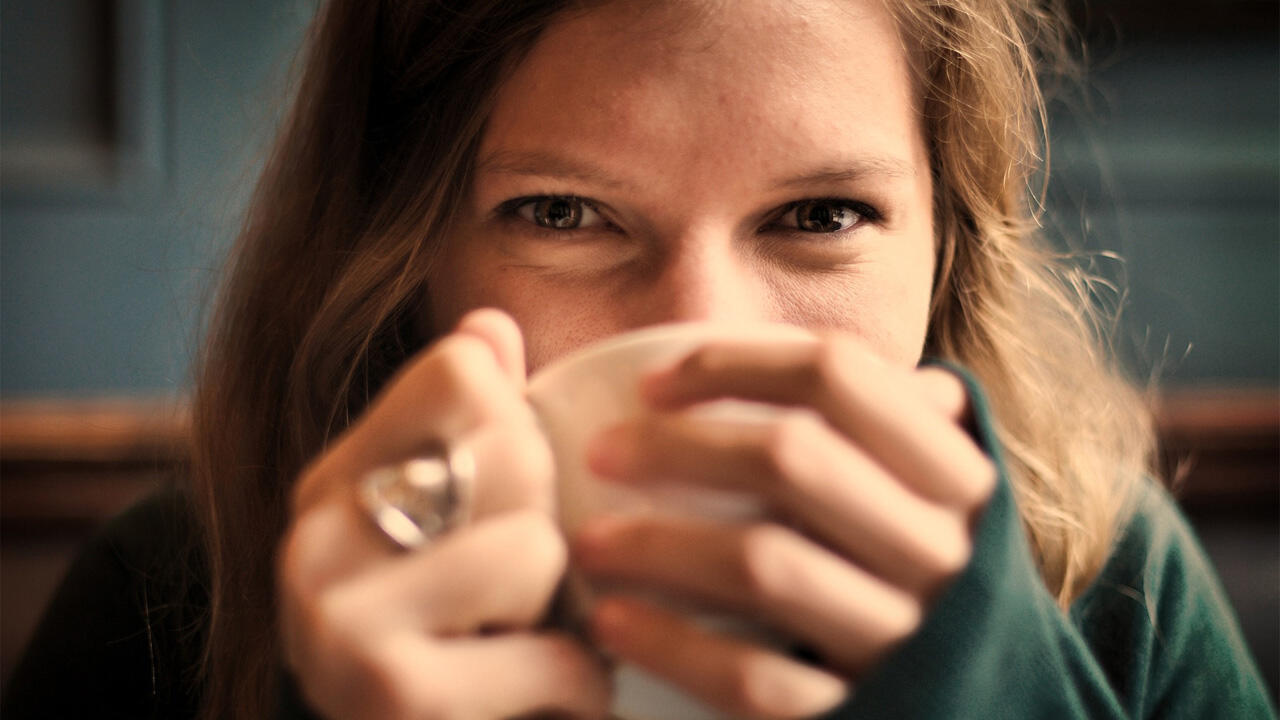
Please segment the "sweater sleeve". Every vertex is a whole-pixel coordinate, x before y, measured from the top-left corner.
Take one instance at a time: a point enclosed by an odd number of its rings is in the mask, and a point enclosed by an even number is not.
[[[983,396],[969,378],[978,436],[1001,470],[998,486],[977,527],[972,562],[937,602],[921,629],[861,680],[850,700],[828,716],[832,718],[979,718],[986,720],[1042,718],[1275,718],[1274,710],[1213,572],[1184,520],[1164,493],[1155,488],[1145,491],[1103,571],[1067,614],[1060,610],[1044,585],[1033,562]]]

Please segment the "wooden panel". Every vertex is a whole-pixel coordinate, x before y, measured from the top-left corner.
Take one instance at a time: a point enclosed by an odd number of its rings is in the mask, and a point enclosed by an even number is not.
[[[172,400],[119,400],[86,402],[7,402],[0,406],[0,488],[3,498],[0,514],[7,532],[21,528],[34,530],[72,525],[89,526],[111,517],[179,470],[186,461],[189,420],[185,407]]]
[[[1276,515],[1280,508],[1280,390],[1202,389],[1181,391],[1164,396],[1157,410],[1164,474],[1181,503],[1191,511],[1230,510]]]
[[[187,411],[183,403],[175,400],[107,400],[103,401],[6,401],[0,405],[0,456],[4,461],[125,462],[144,460],[177,460],[183,455],[189,422]]]
[[[0,484],[4,499],[0,514],[5,523],[94,523],[112,515],[162,478],[180,470],[186,459],[186,439],[189,420],[186,410],[174,401],[134,401],[4,403],[0,408]],[[1156,409],[1165,473],[1183,504],[1205,506],[1227,503],[1264,503],[1273,508],[1280,485],[1280,391],[1273,389],[1178,390],[1164,396]]]

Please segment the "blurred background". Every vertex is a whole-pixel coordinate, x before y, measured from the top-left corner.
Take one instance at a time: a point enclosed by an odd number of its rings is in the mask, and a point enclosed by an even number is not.
[[[181,468],[189,371],[212,287],[285,98],[289,71],[316,0],[0,0],[0,678],[4,678],[76,546],[107,518]],[[1274,698],[1280,672],[1280,101],[1280,1],[1111,0],[1088,3],[1069,3],[1087,45],[1088,82],[1052,104],[1053,147],[1047,230],[1118,287],[1098,300],[1122,310],[1115,334],[1118,352],[1140,383],[1152,382],[1167,477],[1217,565]]]

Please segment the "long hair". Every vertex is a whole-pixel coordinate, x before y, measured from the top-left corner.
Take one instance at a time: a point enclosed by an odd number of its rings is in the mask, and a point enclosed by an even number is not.
[[[561,1],[333,0],[314,21],[295,98],[259,182],[230,263],[197,376],[192,484],[210,575],[210,615],[202,669],[205,718],[260,717],[270,713],[280,655],[276,639],[273,570],[293,479],[358,415],[398,366],[432,339],[420,335],[424,279],[465,195],[493,94],[504,76],[558,14],[584,5]],[[916,64],[935,182],[935,209],[940,251],[927,350],[971,367],[990,393],[1009,453],[1020,507],[1047,585],[1065,606],[1099,570],[1121,515],[1116,493],[1142,476],[1152,433],[1140,401],[1108,363],[1082,279],[1039,245],[1027,183],[1037,175],[1045,118],[1035,70],[1055,49],[1057,21],[1027,0],[932,0],[918,4],[892,3]]]
[[[492,94],[505,70],[560,8],[553,2],[386,0],[336,0],[326,5],[309,31],[307,54],[293,103],[257,187],[229,267],[198,374],[193,407],[193,496],[202,523],[209,573],[210,615],[203,665],[205,718],[264,717],[272,705],[278,662],[273,584],[274,550],[286,525],[288,490],[305,465],[351,422],[394,369],[427,340],[414,334],[424,275],[434,246],[425,239],[443,236],[466,188]]]
[[[1140,484],[1154,475],[1154,427],[1145,401],[1117,368],[1111,353],[1110,321],[1094,301],[1106,282],[1050,248],[1038,230],[1049,156],[1047,118],[1039,73],[1076,74],[1067,23],[1059,6],[1023,0],[936,0],[893,4],[904,36],[917,43],[918,75],[935,187],[934,210],[940,250],[931,310],[928,352],[967,366],[982,382],[991,400],[999,436],[1009,458],[1012,486],[1044,582],[1064,609],[1098,573]]]

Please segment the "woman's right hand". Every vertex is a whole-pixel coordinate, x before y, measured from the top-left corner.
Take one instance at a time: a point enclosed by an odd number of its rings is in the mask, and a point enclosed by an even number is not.
[[[302,475],[293,491],[293,515],[278,558],[279,615],[286,659],[308,704],[330,718],[504,718],[546,711],[573,717],[604,717],[610,701],[609,679],[595,654],[567,634],[535,627],[548,608],[567,563],[566,545],[552,517],[553,475],[551,453],[523,396],[525,377],[521,334],[512,319],[498,311],[480,310],[463,317],[456,331],[409,361],[355,424]],[[410,460],[440,442],[465,445],[477,462],[472,520],[414,552],[399,552],[357,505],[355,490],[361,478],[375,468]]]

